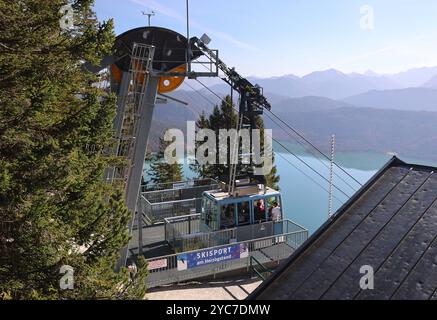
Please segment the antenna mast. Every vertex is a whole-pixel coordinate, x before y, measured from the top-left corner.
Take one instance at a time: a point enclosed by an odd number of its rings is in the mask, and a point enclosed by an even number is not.
[[[143,11],[142,13],[143,15],[148,17],[148,25],[150,28],[151,24],[151,18],[157,14],[152,10],[150,13],[147,13]]]

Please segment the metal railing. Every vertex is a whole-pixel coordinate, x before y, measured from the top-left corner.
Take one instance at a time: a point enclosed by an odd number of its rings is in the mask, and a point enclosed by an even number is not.
[[[267,278],[267,276],[271,274],[273,271],[266,267],[253,256],[250,256],[249,261],[249,267],[252,272],[256,275],[263,281]]]
[[[184,200],[183,198],[182,200],[182,193],[180,189],[167,189],[163,190],[159,190],[146,192],[142,193],[142,195],[148,202],[152,203],[156,203],[173,201]]]
[[[301,245],[308,239],[308,230],[299,231],[274,236],[237,243],[232,245],[242,244],[246,246],[248,250],[248,256],[243,258],[206,265],[195,268],[182,270],[178,270],[178,254],[170,255],[147,260],[148,264],[149,274],[146,281],[149,288],[172,284],[214,275],[221,273],[245,268],[249,271],[251,257],[255,257],[261,265],[274,262],[278,263],[282,260],[287,258]],[[182,253],[184,255],[201,253],[204,249]],[[208,250],[223,249],[230,244],[206,249]]]
[[[142,206],[143,214],[148,220],[153,222],[153,224],[163,222],[165,218],[175,217],[187,215],[197,212],[198,209],[201,205],[201,199],[192,199],[173,201],[164,202],[156,203],[151,203],[145,199],[143,195],[140,200],[142,202]]]
[[[219,66],[217,61],[214,61],[208,57],[205,56],[202,50],[195,49],[191,49],[191,53],[195,56],[199,56],[197,59],[189,61],[189,70],[186,70],[186,72],[168,71],[158,71],[154,70],[153,74],[156,76],[175,77],[217,77],[219,74]],[[178,64],[183,65],[187,63],[187,60],[181,61],[167,60],[161,59],[163,60],[155,60],[156,63],[165,64],[171,63],[172,64]],[[211,55],[213,55],[218,59],[219,55],[219,51],[216,49],[209,49]],[[174,51],[184,52],[183,56],[186,56],[187,49],[174,48],[170,49]]]
[[[183,238],[175,239],[171,247],[177,252],[182,252],[208,248],[223,245],[229,244],[231,241],[231,239],[235,239],[236,235],[235,229],[228,230],[224,230],[223,232],[218,232],[198,234],[187,236]]]
[[[209,185],[205,186],[197,186],[189,187],[182,189],[171,189],[157,190],[145,192],[141,194],[151,203],[155,203],[172,201],[185,200],[191,198],[198,198],[202,197],[204,191],[210,191],[216,189],[217,185]]]
[[[200,220],[201,214],[193,214],[189,215],[177,217],[173,217],[164,219],[165,227],[165,240],[172,246],[174,245],[173,241],[186,235],[188,235],[200,233]]]
[[[185,188],[190,188],[202,186],[217,186],[218,188],[218,183],[216,180],[210,179],[200,179],[198,180],[191,180],[176,182],[165,183],[153,184],[146,184],[141,186],[141,189],[143,193],[153,191],[169,190],[178,189],[182,189],[178,186],[182,186]]]
[[[276,222],[270,221],[258,224],[237,227],[213,232],[207,229],[205,224],[202,229],[199,214],[189,215],[173,218],[164,219],[165,227],[165,239],[168,243],[176,252],[180,252],[217,246],[224,244],[228,244],[232,242],[239,242],[295,232],[302,232],[307,230],[305,228],[289,220],[285,220]],[[297,242],[301,241],[299,238]]]
[[[215,180],[209,179],[203,180],[194,180],[190,181],[161,184],[143,187],[143,190],[149,190],[146,192],[142,192],[140,197],[142,212],[147,221],[152,221],[152,223],[157,223],[164,222],[164,219],[167,218],[187,215],[200,212],[203,192],[213,190],[218,188],[218,184]]]
[[[215,232],[202,230],[201,225],[200,214],[193,214],[195,215],[190,215],[165,219],[165,238],[169,245],[177,252],[189,251],[222,245],[229,244],[232,239],[236,239],[236,229],[223,230]]]

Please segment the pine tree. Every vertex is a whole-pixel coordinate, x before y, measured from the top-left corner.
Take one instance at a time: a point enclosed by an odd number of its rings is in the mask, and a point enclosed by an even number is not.
[[[196,123],[197,129],[212,129],[216,134],[216,144],[219,145],[219,129],[233,129],[237,128],[238,116],[236,109],[230,96],[228,94],[222,101],[221,106],[215,106],[212,113],[207,117],[203,112]],[[191,170],[192,170],[198,174],[199,178],[209,178],[221,180],[226,179],[229,175],[229,165],[220,164],[210,165],[201,165],[197,163],[190,165]],[[276,166],[273,166],[272,170],[266,177],[267,185],[279,191],[279,184],[280,178],[277,174],[277,170]],[[261,137],[264,135],[264,123],[262,118],[259,116],[255,119],[257,128],[261,130]],[[248,169],[247,166],[239,165],[237,167],[237,175],[245,175]],[[230,142],[228,142],[228,164],[230,161]],[[264,149],[264,141],[261,139],[261,153]],[[219,163],[219,155],[217,152],[216,163]],[[197,144],[197,148],[202,142]]]
[[[161,137],[160,142],[160,148],[158,154],[154,157],[148,173],[151,177],[150,182],[155,184],[164,183],[178,182],[183,180],[183,169],[182,165],[177,163],[173,164],[169,164],[165,162],[164,157],[165,150],[170,143],[165,141]]]
[[[272,170],[270,171],[268,175],[265,176],[266,180],[267,186],[279,191],[280,189],[279,183],[280,181],[280,176],[278,175],[277,166],[273,165]],[[256,119],[257,126],[260,130],[261,137],[263,137],[265,128],[263,119],[259,116]],[[275,159],[275,155],[273,150],[269,150],[273,157],[272,162],[274,165]],[[264,142],[262,139],[261,152],[264,152]],[[273,146],[270,147],[273,148]]]
[[[226,96],[220,106],[215,106],[208,118],[203,112],[200,116],[196,124],[198,129],[212,129],[215,133],[216,139],[215,144],[219,146],[219,133],[220,129],[235,129],[237,125],[238,116],[234,109],[230,96]],[[199,178],[209,178],[221,180],[229,175],[229,165],[201,165],[197,164],[190,165],[191,169],[198,174]],[[219,154],[217,151],[216,158],[216,163],[219,163]],[[230,154],[228,154],[228,164],[229,160]],[[197,148],[200,144],[202,143],[197,143]],[[228,151],[230,147],[228,143]]]
[[[0,0],[0,225],[1,229],[0,246],[0,292],[13,299],[88,299],[143,298],[145,290],[145,261],[141,262],[137,277],[131,282],[125,270],[117,274],[113,271],[121,249],[128,241],[126,226],[131,216],[124,204],[122,191],[103,181],[103,170],[116,160],[104,154],[113,137],[112,123],[116,112],[114,95],[107,94],[91,84],[98,82],[96,75],[84,71],[82,65],[85,60],[97,64],[103,56],[110,54],[114,39],[112,20],[100,24],[92,11],[93,0],[76,0],[70,2],[74,10],[74,28],[67,30],[60,29],[61,8],[68,1],[56,0],[26,0],[14,1]],[[66,264],[74,268],[74,290],[62,290],[60,268]]]

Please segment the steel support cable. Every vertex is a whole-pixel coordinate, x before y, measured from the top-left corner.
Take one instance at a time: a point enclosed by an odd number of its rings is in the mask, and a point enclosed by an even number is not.
[[[344,179],[339,175],[335,172],[334,171],[334,175],[337,177],[342,181],[354,192],[358,191],[352,186]],[[265,115],[280,128],[287,134],[291,137],[294,138],[293,136],[280,125],[276,122],[267,114]],[[324,166],[328,169],[329,169],[329,166],[322,161],[314,152],[310,151],[311,154]],[[305,149],[307,149],[303,143],[297,139],[294,140],[299,144]],[[205,68],[207,68],[203,63],[199,63]],[[193,90],[195,90],[192,86],[188,86]],[[203,95],[202,96],[206,99]],[[199,79],[198,82],[200,82]],[[201,93],[199,92],[198,92],[199,94]]]
[[[192,86],[186,82],[184,84],[191,88],[191,89],[199,95],[204,99],[214,106],[217,104],[215,103],[204,95],[199,91]]]
[[[354,192],[355,192],[358,190],[355,188],[344,179],[338,173],[334,172],[334,175],[338,178]],[[291,137],[294,138],[293,136],[280,125],[274,120],[272,118],[269,114],[266,113],[265,115],[275,124],[280,128],[287,134]],[[329,170],[330,169],[328,165],[319,158],[314,152],[310,151],[311,155],[313,155],[315,159],[317,159],[323,166]],[[306,150],[305,145],[300,141],[296,139],[294,140]]]
[[[329,184],[330,183],[328,179],[321,174],[310,165],[294,153],[281,143],[277,140],[272,137],[272,140],[276,142],[278,144],[284,149],[291,154],[297,159],[314,172]],[[221,98],[223,97],[221,97],[208,87],[199,80],[197,78],[196,81],[200,84],[206,89],[222,101],[223,101],[229,105],[229,103],[228,103]],[[346,196],[348,198],[352,197],[346,193],[341,189],[334,184],[333,186],[340,192]],[[231,107],[235,109],[238,113],[238,111],[233,105]]]
[[[318,182],[306,173],[305,172],[290,161],[284,156],[280,153],[277,153],[277,155],[298,171],[303,175],[310,180],[315,184],[321,188],[321,189],[327,193],[329,193],[329,191]],[[340,204],[344,203],[339,198],[334,195],[333,198],[339,202]]]
[[[324,153],[312,143],[301,133],[296,129],[284,121],[278,116],[270,110],[266,110],[269,112],[282,123],[299,137],[306,142],[315,150],[319,153],[326,159],[331,162],[331,159]],[[360,182],[342,167],[335,162],[333,164],[353,180],[361,187],[364,185]],[[338,177],[344,182],[355,192],[357,190],[354,188],[348,183],[343,179],[339,177],[337,173],[333,173]],[[199,83],[209,90],[204,84],[199,81],[201,80],[196,79]],[[200,63],[203,67],[207,69],[207,65],[206,67],[203,63]],[[296,141],[302,145],[303,147],[303,144],[296,139]],[[290,134],[281,127],[285,132],[291,136]],[[319,158],[312,153],[318,160]],[[213,94],[217,96],[214,92]],[[274,120],[270,118],[272,121]]]
[[[305,172],[290,161],[284,156],[280,153],[278,153],[279,157],[280,157],[290,165],[293,167],[303,175],[327,193],[329,191],[325,188],[318,182],[313,178],[306,173]],[[186,84],[195,92],[204,99],[213,105],[217,105],[216,104],[208,98],[197,90],[192,86],[187,83],[184,84]],[[334,196],[333,196],[340,204],[345,203],[338,198],[339,197]],[[349,198],[349,196],[345,194],[344,195]],[[286,148],[285,150],[289,152]]]
[[[294,128],[283,120],[278,116],[270,110],[266,110],[269,112],[277,119],[302,139],[306,142],[313,148],[317,151],[324,157],[328,160],[330,161],[330,158],[312,143],[301,133],[297,131],[298,130]],[[361,186],[363,186],[364,185],[355,178],[348,172],[343,168],[335,162],[334,161],[334,165],[337,167],[348,176]]]
[[[278,141],[272,138],[272,139],[284,149],[292,155],[298,160],[301,162],[311,170],[314,172],[329,184],[330,182],[329,180],[312,167],[308,163],[301,159],[301,158],[291,151],[281,143]],[[334,184],[332,186],[344,195],[349,199],[351,196],[349,195],[341,189]]]

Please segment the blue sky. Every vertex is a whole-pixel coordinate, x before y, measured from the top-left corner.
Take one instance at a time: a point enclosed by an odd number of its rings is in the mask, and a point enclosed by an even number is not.
[[[437,66],[437,0],[258,0],[190,0],[191,35],[200,36],[206,32],[213,40],[209,47],[219,49],[222,59],[231,66],[235,66],[243,75],[265,77],[289,74],[304,75],[313,71],[335,68],[344,72],[364,72],[370,69],[379,73],[394,73],[416,67],[429,66]],[[184,34],[186,29],[185,14],[185,0],[96,0],[95,10],[100,21],[114,17],[117,35],[134,27],[147,25],[147,18],[141,15],[141,11],[154,10],[156,15],[152,20],[153,25],[169,28]],[[361,23],[364,14],[359,11],[365,5],[373,8],[374,18],[373,30],[362,30]]]

